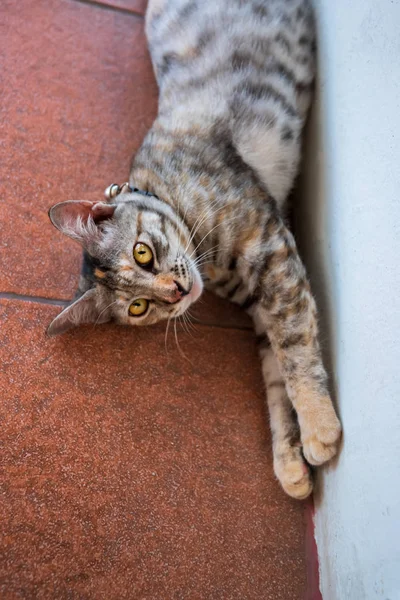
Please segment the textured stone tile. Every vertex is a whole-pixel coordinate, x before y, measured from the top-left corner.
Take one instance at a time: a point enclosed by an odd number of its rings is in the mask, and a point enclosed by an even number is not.
[[[205,291],[198,301],[190,308],[190,313],[194,324],[200,323],[225,327],[232,327],[242,329],[252,329],[252,321],[240,307],[209,292]]]
[[[64,237],[51,226],[47,216],[48,207],[58,201],[69,199],[101,199],[103,189],[112,181],[123,181],[127,178],[131,156],[140,144],[156,113],[157,93],[143,30],[143,19],[72,1],[37,3],[24,0],[17,4],[9,0],[3,3],[0,43],[3,51],[3,85],[0,155],[2,170],[0,189],[3,201],[0,216],[0,292],[11,292],[29,295],[68,299],[74,295],[80,268],[80,247]],[[194,315],[202,321],[241,327],[250,323],[243,312],[226,302],[206,298],[194,308]],[[125,3],[133,8],[140,3]]]
[[[78,277],[80,254],[79,247],[65,240],[51,225],[47,216],[48,207],[58,201],[69,199],[101,199],[104,188],[112,181],[123,181],[127,178],[131,158],[151,124],[156,113],[157,92],[145,40],[143,18],[72,1],[49,0],[42,2],[4,0],[2,4],[0,27],[0,53],[2,57],[2,100],[0,108],[0,160],[1,168],[0,189],[2,204],[0,216],[0,257],[1,263],[0,290],[51,297],[69,298],[72,294]]]
[[[45,326],[59,309],[25,302],[0,301],[0,397],[1,437],[0,512],[3,521],[0,530],[0,597],[5,600],[17,598],[121,600],[207,599],[220,600],[299,600],[304,597],[305,579],[303,506],[285,496],[274,479],[269,436],[264,409],[262,382],[253,336],[247,331],[201,327],[195,337],[179,333],[180,345],[191,362],[180,357],[171,337],[165,353],[163,327],[128,329],[111,326],[89,327],[50,341],[44,337]]]

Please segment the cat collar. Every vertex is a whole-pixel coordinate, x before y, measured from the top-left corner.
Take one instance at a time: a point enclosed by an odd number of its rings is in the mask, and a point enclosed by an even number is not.
[[[106,188],[104,195],[107,201],[110,201],[120,194],[123,193],[138,193],[142,195],[147,196],[158,198],[155,194],[135,187],[131,187],[127,181],[121,185],[113,183]]]

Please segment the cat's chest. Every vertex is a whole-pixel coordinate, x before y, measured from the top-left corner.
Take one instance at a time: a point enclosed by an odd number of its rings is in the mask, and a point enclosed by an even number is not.
[[[205,287],[219,296],[227,298],[236,303],[241,304],[248,294],[248,287],[239,274],[236,268],[222,268],[210,263],[203,268],[203,276]]]
[[[233,272],[228,270],[229,269],[219,267],[213,264],[209,264],[204,267],[203,271],[204,281],[206,286],[213,286],[217,285],[221,282],[225,282],[226,280],[231,278]]]

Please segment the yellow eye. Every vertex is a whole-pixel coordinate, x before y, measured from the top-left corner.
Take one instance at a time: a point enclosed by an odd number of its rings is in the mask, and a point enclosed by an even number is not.
[[[147,299],[136,299],[129,307],[129,312],[130,316],[134,316],[134,317],[143,315],[147,310],[148,308],[149,303]]]
[[[141,243],[137,243],[134,248],[133,254],[135,259],[138,264],[142,266],[146,266],[150,264],[153,259],[153,255],[152,251],[148,245]]]

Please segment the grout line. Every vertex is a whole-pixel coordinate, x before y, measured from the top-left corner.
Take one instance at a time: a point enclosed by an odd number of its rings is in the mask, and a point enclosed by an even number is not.
[[[68,305],[70,301],[66,300],[49,298],[38,296],[23,295],[10,292],[0,292],[0,299],[13,300],[26,302],[30,302],[47,305],[60,306],[64,307]],[[227,325],[219,323],[197,321],[192,324],[200,326],[223,329],[227,329],[243,331],[252,331],[252,327],[244,325]]]
[[[134,10],[129,9],[102,2],[95,0],[74,0],[77,2],[88,5],[92,5],[94,7],[103,9],[111,11],[114,11],[133,16],[138,17],[144,19],[144,15],[141,13]]]
[[[253,329],[251,325],[248,326],[244,325],[227,325],[219,323],[208,322],[202,321],[193,321],[193,326],[200,325],[223,329],[230,329],[244,331],[253,331]]]
[[[66,300],[56,299],[47,298],[38,296],[22,295],[14,293],[8,292],[0,292],[0,299],[14,300],[28,302],[33,302],[37,303],[50,305],[65,306],[70,303]]]

